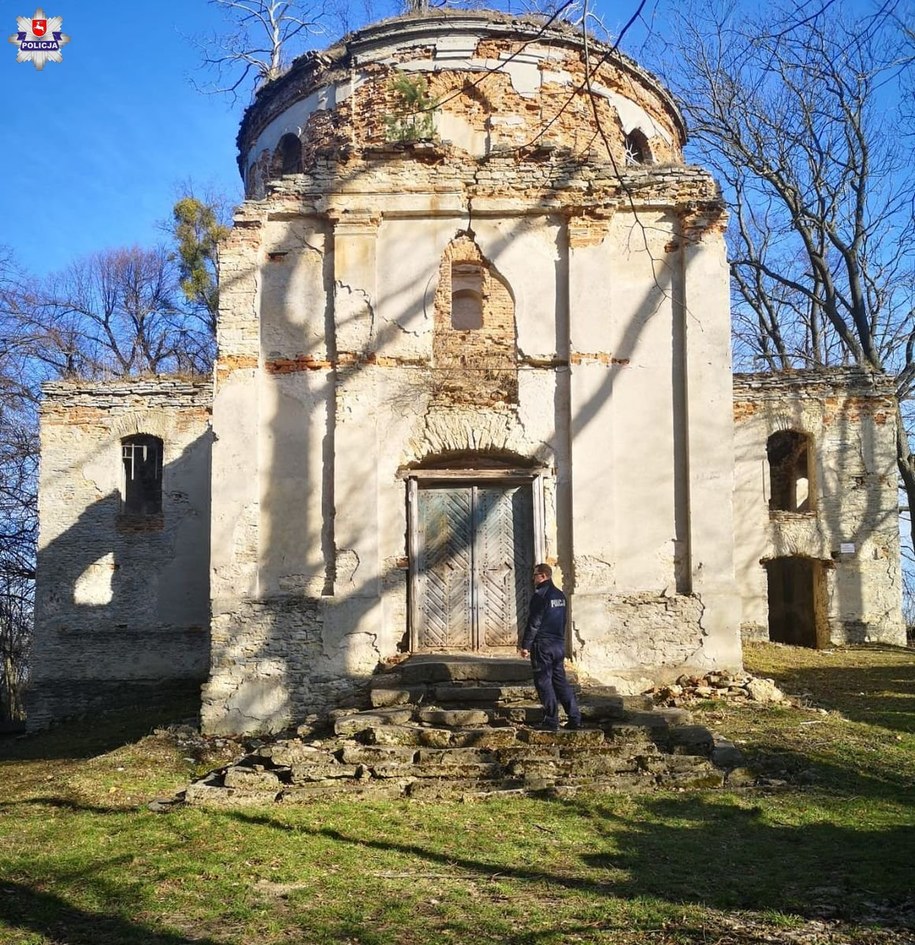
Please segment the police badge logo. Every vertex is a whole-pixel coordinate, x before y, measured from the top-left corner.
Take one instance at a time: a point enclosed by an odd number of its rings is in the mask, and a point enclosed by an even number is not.
[[[62,17],[47,17],[42,9],[38,9],[31,18],[17,17],[18,32],[9,37],[9,42],[18,46],[17,62],[32,62],[36,69],[42,70],[47,62],[62,62],[61,48],[70,41],[70,37],[62,33]]]

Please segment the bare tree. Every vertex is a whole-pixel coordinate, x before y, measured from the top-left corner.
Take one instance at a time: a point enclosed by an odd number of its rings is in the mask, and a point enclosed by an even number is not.
[[[164,246],[151,249],[134,247],[102,251],[75,262],[62,272],[9,296],[7,317],[14,322],[20,344],[58,376],[102,377],[149,373],[207,371],[212,359],[213,337],[209,314],[194,307],[184,307],[180,286],[180,273],[174,254]]]
[[[773,6],[756,15],[733,3],[693,4],[676,14],[676,61],[668,76],[683,105],[699,160],[715,169],[734,208],[729,236],[735,325],[737,363],[774,370],[847,363],[895,376],[900,402],[910,398],[915,380],[913,196],[915,168],[903,143],[914,130],[900,94],[912,66],[912,40],[902,23],[903,4],[889,0],[871,14],[854,17],[836,0],[808,1]],[[897,461],[910,506],[915,506],[915,462],[901,420]]]
[[[31,636],[34,569],[37,534],[37,384],[44,373],[30,358],[32,339],[19,331],[19,325],[10,318],[7,302],[26,280],[7,252],[0,252],[0,724],[20,720],[24,715],[23,694],[28,675],[28,655]]]
[[[307,50],[309,37],[321,31],[320,24],[327,11],[325,4],[313,6],[291,0],[208,0],[212,4],[225,12],[228,29],[195,42],[201,51],[202,66],[215,75],[214,81],[202,87],[203,91],[227,94],[235,101],[242,93],[254,91],[263,84],[277,78],[288,68],[293,58]]]

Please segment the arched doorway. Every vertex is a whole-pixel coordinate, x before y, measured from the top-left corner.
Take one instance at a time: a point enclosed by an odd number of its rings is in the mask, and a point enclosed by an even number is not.
[[[531,574],[536,557],[543,552],[542,495],[539,478],[529,471],[506,469],[450,470],[417,471],[408,478],[410,585],[410,639],[413,652],[454,652],[505,653],[515,651],[526,616],[532,588]]]

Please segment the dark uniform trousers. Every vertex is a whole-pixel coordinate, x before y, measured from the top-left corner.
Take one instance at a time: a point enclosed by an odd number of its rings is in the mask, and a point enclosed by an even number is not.
[[[539,635],[532,644],[530,654],[535,686],[544,710],[543,725],[552,728],[558,728],[558,707],[561,703],[571,723],[580,724],[581,717],[574,693],[565,673],[564,662],[565,649],[563,639]]]

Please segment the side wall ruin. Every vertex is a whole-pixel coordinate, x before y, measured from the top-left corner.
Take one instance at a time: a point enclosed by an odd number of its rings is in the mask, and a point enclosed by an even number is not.
[[[748,374],[735,376],[736,487],[735,492],[735,525],[738,585],[743,603],[742,634],[746,641],[773,639],[816,646],[872,642],[906,645],[902,615],[896,451],[896,402],[892,379],[849,368],[777,374]]]
[[[196,691],[209,670],[209,620],[210,414],[212,381],[164,377],[108,382],[67,381],[45,385],[41,417],[40,528],[32,672],[27,698],[28,727],[38,729],[54,719],[102,708],[109,709]]]

